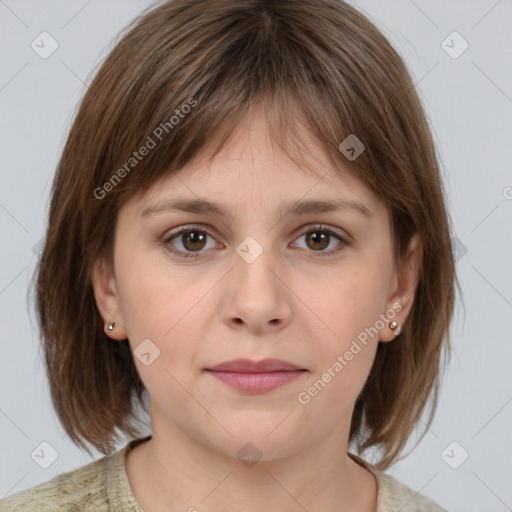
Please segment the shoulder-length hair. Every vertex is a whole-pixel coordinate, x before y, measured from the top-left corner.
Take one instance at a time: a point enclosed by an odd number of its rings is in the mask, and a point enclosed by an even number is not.
[[[377,467],[385,469],[396,461],[431,398],[432,405],[426,428],[431,424],[437,405],[443,348],[449,357],[449,327],[453,313],[456,276],[448,216],[434,143],[423,108],[404,62],[385,37],[366,17],[342,0],[170,0],[149,8],[128,26],[93,77],[74,118],[53,183],[45,243],[36,271],[36,306],[53,405],[68,435],[76,445],[90,453],[87,443],[106,455],[114,450],[120,432],[132,437],[140,434],[136,405],[143,405],[145,389],[136,370],[127,340],[115,344],[106,336],[91,286],[91,269],[100,256],[111,261],[114,229],[118,210],[130,198],[145,191],[160,178],[177,171],[215,141],[215,157],[256,103],[264,105],[271,136],[300,165],[300,151],[306,147],[301,141],[298,126],[304,126],[320,145],[340,176],[347,171],[367,185],[389,207],[395,266],[401,261],[411,237],[418,232],[422,243],[422,260],[413,307],[399,337],[392,343],[379,343],[373,367],[354,408],[349,439],[361,451],[373,446],[383,451]],[[355,135],[366,148],[354,161],[338,148],[349,135]]]

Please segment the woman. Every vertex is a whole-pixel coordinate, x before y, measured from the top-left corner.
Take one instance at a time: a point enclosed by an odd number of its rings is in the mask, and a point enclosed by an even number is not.
[[[55,409],[70,438],[87,452],[89,443],[106,457],[3,500],[1,510],[205,510],[257,510],[374,512],[445,510],[383,472],[399,457],[428,402],[433,401],[427,427],[435,413],[442,352],[448,350],[456,280],[450,237],[450,227],[434,147],[424,112],[403,61],[380,32],[354,8],[338,0],[274,1],[170,0],[150,9],[132,24],[104,62],[85,95],[69,135],[54,181],[46,240],[37,271],[37,305],[48,375]],[[141,437],[137,407],[147,399],[152,435]],[[351,445],[359,452],[375,448],[379,460],[372,464],[348,450]],[[120,433],[134,439],[112,454]]]

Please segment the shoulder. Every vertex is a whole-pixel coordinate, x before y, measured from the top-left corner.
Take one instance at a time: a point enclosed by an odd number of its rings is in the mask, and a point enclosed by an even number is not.
[[[399,510],[402,512],[446,512],[448,511],[426,496],[414,490],[397,480],[393,477],[385,473],[381,472],[379,485],[383,486],[382,508],[382,512],[390,512]]]
[[[53,479],[0,500],[0,512],[23,511],[54,512],[74,510],[74,511],[87,510],[94,504],[97,511],[108,510],[108,501],[106,484],[107,468],[111,457],[104,457],[71,471],[57,475]]]
[[[363,459],[349,452],[351,458],[374,474],[377,480],[378,486],[378,505],[377,512],[448,512],[448,511],[426,496],[412,489],[399,481],[395,478],[379,470],[374,466]]]

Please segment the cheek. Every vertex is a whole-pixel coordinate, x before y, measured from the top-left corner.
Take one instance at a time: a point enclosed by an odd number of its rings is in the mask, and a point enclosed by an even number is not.
[[[307,404],[309,413],[323,415],[326,421],[336,421],[341,416],[351,416],[355,402],[366,382],[374,360],[378,344],[378,335],[373,337],[374,334],[370,328],[378,317],[378,308],[370,305],[365,302],[360,303],[355,296],[352,300],[340,305],[329,318],[330,325],[336,334],[331,333],[316,339],[316,364],[310,379],[302,389],[302,397],[298,397],[301,404]]]
[[[157,343],[172,332],[173,327],[194,308],[201,296],[197,283],[186,279],[177,271],[169,272],[169,265],[165,265],[165,258],[151,258],[143,254],[137,254],[132,252],[130,256],[128,251],[118,258],[119,273],[118,277],[120,301],[125,325],[130,336],[136,339],[149,337],[154,338]]]
[[[347,400],[347,404],[355,401],[366,380],[374,360],[379,337],[378,333],[382,326],[379,320],[386,297],[386,280],[383,274],[370,265],[365,269],[363,265],[357,270],[353,268],[339,273],[337,279],[329,284],[322,293],[310,291],[308,302],[315,305],[315,312],[328,329],[322,330],[325,334],[316,338],[315,349],[318,365],[311,381],[317,382],[319,390],[325,383],[325,390],[320,393],[324,395],[324,400],[336,402]]]
[[[175,382],[164,370],[170,371],[180,382],[189,377],[185,374],[196,364],[195,357],[211,326],[212,294],[208,293],[215,284],[215,276],[202,278],[195,277],[191,279],[190,274],[185,275],[175,268],[171,275],[168,265],[161,261],[133,254],[130,258],[120,257],[118,263],[120,271],[118,277],[122,313],[132,350],[137,357],[137,350],[143,341],[149,339],[157,347],[152,349],[159,355],[150,366],[145,366],[136,357],[135,362],[142,378],[149,390],[153,381],[163,383],[162,379]]]
[[[329,328],[329,344],[333,350],[338,351],[347,345],[361,333],[375,325],[381,313],[384,313],[383,306],[386,301],[386,280],[383,274],[374,270],[370,266],[367,268],[349,269],[338,275],[336,280],[332,280],[322,293],[309,293],[310,301],[314,305],[319,316]]]

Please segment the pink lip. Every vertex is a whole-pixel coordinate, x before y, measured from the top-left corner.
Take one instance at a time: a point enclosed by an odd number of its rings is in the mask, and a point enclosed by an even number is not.
[[[270,391],[288,383],[302,375],[306,370],[292,364],[276,359],[267,359],[257,362],[246,359],[237,359],[231,361],[225,362],[207,369],[212,375],[228,385],[243,392],[254,393],[262,393]]]
[[[251,361],[253,360],[239,358],[219,364],[207,369],[213,371],[244,373],[263,373],[284,371],[302,370],[299,366],[294,365],[278,359],[266,359],[259,361]]]

